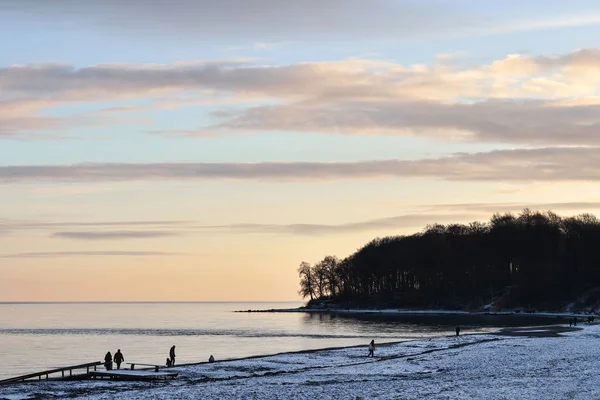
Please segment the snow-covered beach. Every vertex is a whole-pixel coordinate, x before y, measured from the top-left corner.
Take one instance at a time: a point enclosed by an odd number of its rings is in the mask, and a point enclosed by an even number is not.
[[[579,329],[544,327],[508,329],[495,334],[483,334],[451,336],[381,345],[377,347],[374,358],[367,358],[367,342],[362,346],[295,353],[290,353],[228,361],[181,366],[170,369],[180,374],[177,379],[165,382],[129,382],[107,381],[38,382],[0,388],[0,399],[12,400],[61,398],[98,400],[103,399],[226,399],[230,398],[253,399],[346,399],[587,399],[600,398],[600,384],[596,381],[600,371],[598,343],[600,339],[600,325],[584,325]]]

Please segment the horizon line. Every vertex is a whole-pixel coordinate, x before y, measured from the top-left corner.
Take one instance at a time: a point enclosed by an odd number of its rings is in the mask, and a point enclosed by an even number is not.
[[[0,305],[11,304],[198,304],[202,303],[209,304],[217,304],[246,303],[301,303],[301,300],[296,301],[288,300],[278,300],[276,301],[0,301]]]

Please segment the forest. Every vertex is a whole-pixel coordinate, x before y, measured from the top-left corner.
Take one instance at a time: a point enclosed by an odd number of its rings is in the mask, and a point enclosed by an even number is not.
[[[561,310],[570,305],[580,309],[600,301],[600,221],[592,214],[583,214],[572,217],[562,217],[550,211],[544,212],[525,209],[518,216],[510,213],[493,215],[488,223],[474,222],[469,224],[429,225],[421,232],[410,235],[376,238],[343,259],[329,255],[313,265],[303,261],[299,267],[300,295],[311,300],[307,305],[330,304],[341,307],[387,307],[433,309],[498,310],[520,308],[527,310]]]

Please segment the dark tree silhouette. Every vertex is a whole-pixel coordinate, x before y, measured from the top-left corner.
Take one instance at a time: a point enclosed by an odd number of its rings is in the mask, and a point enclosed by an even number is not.
[[[496,308],[514,307],[559,308],[600,286],[600,220],[589,214],[563,218],[550,211],[542,212],[525,209],[519,214],[494,214],[488,223],[474,222],[469,224],[429,225],[422,232],[407,236],[396,236],[374,239],[344,259],[328,256],[313,265],[302,263],[299,272],[301,280],[301,294],[312,299],[328,299],[335,302],[359,305],[436,308],[479,308],[493,303]]]
[[[300,278],[300,284],[301,288],[299,294],[303,296],[303,298],[309,297],[312,301],[315,296],[313,276],[312,275],[312,270],[310,264],[306,262],[302,262],[299,267],[298,271]]]

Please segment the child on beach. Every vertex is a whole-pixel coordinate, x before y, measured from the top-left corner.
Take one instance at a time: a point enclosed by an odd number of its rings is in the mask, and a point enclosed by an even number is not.
[[[368,356],[369,358],[369,356],[374,357],[375,344],[373,339],[369,344],[368,351],[369,349]]]

